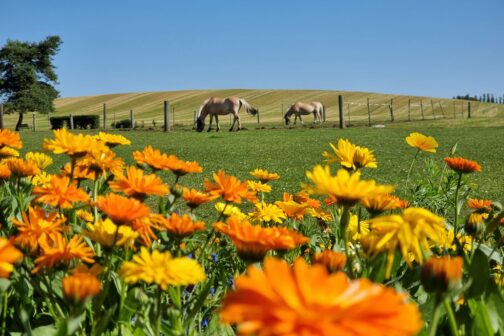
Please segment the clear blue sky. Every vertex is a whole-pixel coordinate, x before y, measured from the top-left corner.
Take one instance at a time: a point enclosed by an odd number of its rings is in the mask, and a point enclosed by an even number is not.
[[[218,1],[115,1],[97,0],[75,1],[62,0],[40,1],[1,0],[0,45],[11,39],[38,41],[49,35],[60,35],[64,43],[55,60],[60,83],[58,87],[62,97],[126,92],[195,89],[234,88],[293,89],[333,89],[449,97],[459,94],[504,93],[504,0],[406,0],[296,1],[292,0]]]

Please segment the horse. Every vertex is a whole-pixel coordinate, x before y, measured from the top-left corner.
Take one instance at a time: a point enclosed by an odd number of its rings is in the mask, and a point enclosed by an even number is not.
[[[301,115],[305,115],[314,114],[314,123],[322,122],[322,117],[325,112],[325,108],[323,104],[319,102],[314,101],[309,103],[298,102],[292,105],[284,115],[285,123],[288,126],[290,122],[290,115],[295,114],[294,124],[296,124],[298,117],[303,125]]]
[[[238,122],[238,126],[237,131],[241,130],[241,122],[238,113],[242,106],[243,106],[247,113],[251,115],[256,115],[259,110],[253,107],[243,99],[236,97],[221,98],[213,97],[204,101],[199,109],[196,122],[196,129],[199,133],[204,130],[206,116],[210,114],[210,120],[208,129],[208,133],[212,128],[212,121],[215,116],[217,127],[216,131],[220,131],[218,116],[223,115],[234,114],[233,122],[229,131],[232,131],[236,122]]]

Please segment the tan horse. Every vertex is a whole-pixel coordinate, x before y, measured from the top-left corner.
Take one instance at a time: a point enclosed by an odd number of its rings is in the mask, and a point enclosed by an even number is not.
[[[252,115],[256,115],[259,111],[250,105],[243,99],[236,97],[221,98],[213,97],[204,101],[199,110],[196,122],[196,130],[199,132],[204,131],[206,115],[210,115],[210,119],[208,131],[211,131],[213,117],[215,118],[217,126],[216,132],[220,130],[218,116],[223,115],[234,114],[233,122],[229,131],[232,131],[236,122],[238,122],[238,126],[237,130],[241,130],[241,122],[238,113],[242,106],[244,107],[247,112]]]
[[[306,115],[314,114],[314,123],[322,122],[322,117],[325,112],[325,108],[323,104],[319,102],[313,102],[308,103],[298,102],[292,105],[289,109],[284,116],[286,126],[290,124],[290,115],[295,114],[294,124],[296,124],[298,117],[302,124],[303,123],[301,116]]]

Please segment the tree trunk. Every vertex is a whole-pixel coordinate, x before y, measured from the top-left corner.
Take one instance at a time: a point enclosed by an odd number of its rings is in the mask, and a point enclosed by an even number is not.
[[[19,132],[20,131],[23,120],[23,118],[24,114],[20,112],[19,115],[19,116],[15,129],[15,131]]]

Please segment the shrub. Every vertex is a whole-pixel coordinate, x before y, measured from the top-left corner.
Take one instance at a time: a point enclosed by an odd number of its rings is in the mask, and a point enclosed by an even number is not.
[[[74,129],[95,129],[99,128],[99,123],[100,119],[99,115],[73,115],[73,123]],[[70,116],[63,116],[59,117],[51,117],[50,119],[51,129],[59,129],[65,127],[70,128]]]
[[[121,120],[111,124],[112,127],[117,128],[130,128],[132,127],[131,120],[129,119],[124,119],[122,120]]]

